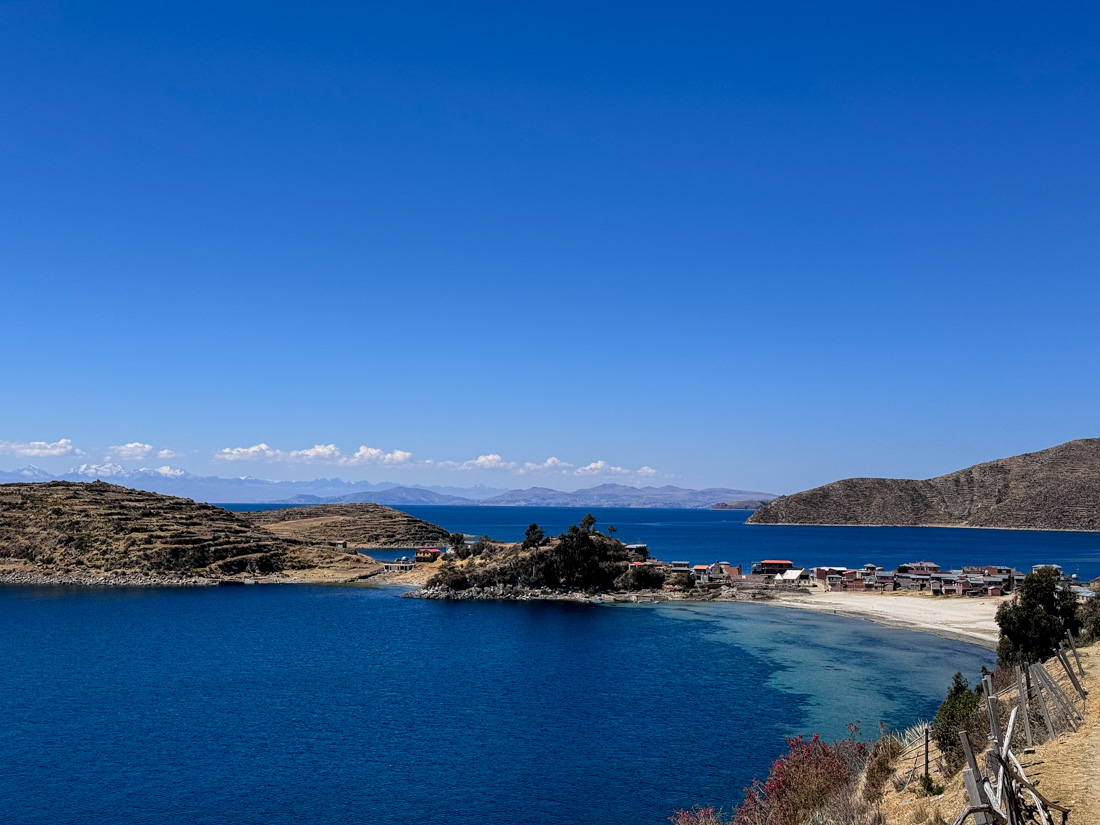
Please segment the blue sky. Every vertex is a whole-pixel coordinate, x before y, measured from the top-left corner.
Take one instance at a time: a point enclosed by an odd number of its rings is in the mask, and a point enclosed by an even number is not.
[[[0,469],[35,463],[55,471],[109,456],[128,466],[171,464],[198,473],[571,488],[605,481],[729,486],[787,492],[853,475],[923,476],[1099,433],[1100,44],[1097,15],[1088,5],[884,4],[188,4],[11,2],[0,5]]]

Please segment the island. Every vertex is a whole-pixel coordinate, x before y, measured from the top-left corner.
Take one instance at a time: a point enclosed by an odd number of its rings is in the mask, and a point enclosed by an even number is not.
[[[1071,441],[1048,449],[984,463],[930,479],[850,478],[770,501],[750,516],[747,524],[770,525],[923,526],[985,527],[990,528],[1089,531],[1100,530],[1100,437]]]

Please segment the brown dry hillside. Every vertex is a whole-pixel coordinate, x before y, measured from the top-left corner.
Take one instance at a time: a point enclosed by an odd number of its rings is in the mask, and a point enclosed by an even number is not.
[[[993,461],[927,480],[861,478],[847,479],[771,501],[747,519],[753,524],[956,526],[1064,530],[1100,530],[1100,438],[1076,440],[1038,452]]]
[[[242,514],[251,524],[263,527],[281,537],[310,542],[328,542],[347,541],[351,546],[370,548],[434,546],[447,543],[450,533],[438,526],[385,506],[369,503],[343,503],[306,506],[275,510],[257,511]]]
[[[283,577],[286,573],[299,580],[322,579],[359,578],[379,567],[363,557],[281,537],[241,516],[207,504],[98,482],[90,483],[59,482],[0,484],[0,572],[7,581],[60,581],[91,584],[127,576],[224,578],[235,574]]]

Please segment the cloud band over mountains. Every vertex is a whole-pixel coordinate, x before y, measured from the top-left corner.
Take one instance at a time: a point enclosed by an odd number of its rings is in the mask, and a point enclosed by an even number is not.
[[[584,476],[609,476],[651,478],[659,474],[649,465],[636,469],[631,469],[598,460],[579,467],[553,456],[540,463],[510,461],[495,453],[481,455],[466,461],[415,459],[412,452],[396,449],[388,452],[383,449],[362,445],[352,454],[345,454],[334,444],[317,444],[312,447],[286,451],[274,448],[264,442],[246,447],[228,447],[215,452],[214,459],[220,461],[257,461],[311,464],[327,464],[337,466],[362,466],[367,465],[432,467],[445,470],[464,471],[501,471],[517,474],[546,474]]]

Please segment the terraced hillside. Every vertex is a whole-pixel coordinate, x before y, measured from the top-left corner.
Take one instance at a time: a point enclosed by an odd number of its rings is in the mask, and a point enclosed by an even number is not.
[[[992,461],[927,480],[856,478],[843,480],[769,502],[747,519],[749,524],[891,525],[912,526],[952,526],[1089,531],[1100,530],[1100,438],[1076,440],[1038,452]]]
[[[265,528],[280,537],[301,541],[330,543],[344,540],[352,547],[372,548],[406,548],[447,544],[449,532],[435,525],[391,508],[371,503],[340,503],[241,513],[251,524]]]
[[[266,576],[295,580],[357,578],[374,569],[368,560],[323,546],[283,538],[238,515],[207,504],[97,482],[91,483],[60,482],[0,484],[0,572],[9,582],[54,580],[88,584],[128,576],[224,578],[233,575]]]

